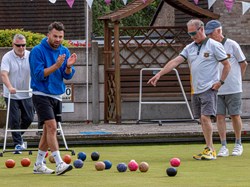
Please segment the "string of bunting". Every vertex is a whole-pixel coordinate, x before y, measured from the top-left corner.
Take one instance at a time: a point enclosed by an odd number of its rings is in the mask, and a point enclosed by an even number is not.
[[[75,0],[66,0],[66,1],[70,8],[72,8]],[[90,8],[92,7],[93,1],[94,0],[86,0],[87,3]],[[112,0],[104,0],[107,5],[109,5],[110,4]],[[49,0],[49,2],[54,3],[52,4],[56,3],[56,0]],[[127,0],[122,0],[125,6],[127,4]],[[147,1],[148,0],[143,0],[141,1],[145,3]]]
[[[244,15],[250,8],[250,2],[241,1],[231,0],[224,0],[224,3],[229,13],[230,11],[231,13],[234,4],[237,3],[242,3],[242,15]],[[217,0],[208,0],[208,8],[210,9],[216,1]],[[72,8],[75,0],[66,0],[66,1],[70,8]],[[94,0],[86,0],[87,3],[90,8],[92,7],[93,1]],[[110,4],[112,0],[104,0],[107,5],[109,5]],[[199,0],[194,0],[194,2],[197,6],[199,2]],[[122,0],[125,6],[127,4],[127,0]],[[49,0],[49,2],[54,3],[56,3],[56,0]],[[145,3],[148,0],[140,0]]]
[[[224,0],[224,4],[226,7],[229,13],[230,11],[231,13],[234,4],[237,3],[242,3],[242,15],[244,15],[250,8],[250,3],[248,2],[243,1],[229,0]],[[216,1],[217,0],[208,0],[208,8],[210,9]],[[199,0],[194,0],[194,2],[197,6],[199,1]]]

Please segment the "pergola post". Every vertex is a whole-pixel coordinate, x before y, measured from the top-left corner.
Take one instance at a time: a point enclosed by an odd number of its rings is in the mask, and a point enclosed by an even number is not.
[[[115,90],[115,94],[116,112],[116,123],[119,124],[121,123],[121,101],[120,84],[120,56],[119,39],[119,21],[115,21],[117,22],[114,22],[114,53],[115,71],[115,85],[116,85]]]
[[[105,81],[104,88],[104,122],[107,123],[108,123],[108,105],[109,105],[108,101],[108,97],[107,93],[109,89],[109,87],[107,83],[108,81],[108,76],[106,72],[110,65],[110,57],[109,53],[110,49],[109,50],[110,42],[111,42],[110,39],[111,37],[109,36],[110,34],[108,26],[108,20],[105,20],[104,23],[104,71],[105,69],[104,78],[104,83]]]
[[[105,73],[104,78],[104,122],[107,123],[110,121],[114,121],[118,124],[121,124],[122,119],[121,108],[121,81],[120,74],[122,63],[120,60],[124,61],[128,61],[129,56],[126,57],[120,56],[120,50],[123,50],[124,43],[119,43],[120,32],[119,23],[122,19],[132,15],[146,7],[156,0],[149,0],[145,1],[139,0],[133,0],[125,6],[113,12],[107,14],[98,18],[100,20],[104,21],[104,69]],[[164,2],[170,4],[175,8],[195,17],[204,18],[215,18],[219,16],[213,13],[208,10],[205,10],[195,5],[187,0],[164,0]],[[168,45],[173,51],[179,52],[174,41],[172,47],[172,43]],[[144,36],[149,39],[147,40],[152,40],[148,36]],[[114,24],[110,27],[108,26],[110,23]],[[141,48],[143,48],[142,44],[138,44]],[[172,56],[166,59],[172,59],[173,55]],[[180,43],[185,43],[185,39]],[[141,61],[142,57],[137,58]],[[163,52],[161,49],[160,51],[161,55]],[[112,37],[114,35],[114,43]],[[186,31],[183,32],[185,36]],[[133,50],[131,53],[135,53]],[[138,62],[134,62],[133,65]],[[181,35],[183,33],[178,33]],[[129,67],[131,65],[128,63]],[[168,41],[165,42],[168,43]]]

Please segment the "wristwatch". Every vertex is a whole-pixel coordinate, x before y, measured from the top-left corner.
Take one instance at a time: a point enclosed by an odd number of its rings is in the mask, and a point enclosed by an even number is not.
[[[224,83],[224,81],[220,80],[219,82],[220,82],[222,86]]]

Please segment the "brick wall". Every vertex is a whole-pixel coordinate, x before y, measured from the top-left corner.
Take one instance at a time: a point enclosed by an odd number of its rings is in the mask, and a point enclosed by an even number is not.
[[[223,26],[223,31],[226,36],[236,41],[241,44],[249,44],[250,42],[250,10],[248,10],[243,16],[242,13],[242,3],[238,2],[235,3],[233,8],[231,12],[228,12],[224,4],[224,1],[220,0],[222,1],[215,1],[217,2],[213,5],[213,9],[215,13],[220,14],[220,20]]]
[[[168,26],[173,26],[175,21],[175,15],[174,10],[171,6],[166,3],[164,3],[155,21],[153,25],[156,26],[163,26],[161,25]]]
[[[213,6],[212,5],[211,10],[215,13],[220,15],[220,17],[219,22],[220,20],[223,25],[223,32],[225,36],[232,39],[236,41],[241,45],[245,45],[250,43],[250,10],[248,10],[243,16],[242,13],[242,4],[241,2],[237,2],[235,3],[231,12],[230,11],[229,13],[224,4],[224,1],[220,0],[217,0]],[[156,19],[154,25],[164,25],[164,26],[168,25],[170,26],[185,25],[188,20],[192,18],[192,17],[180,11],[175,9],[166,3],[164,3],[164,5],[158,14]],[[205,10],[207,7],[207,1],[200,1],[198,5],[199,6],[203,7]]]
[[[65,26],[66,31],[65,34],[65,39],[85,39],[85,1],[81,0],[75,2],[72,9],[70,8],[65,0],[59,0],[54,4],[44,0],[22,1],[18,0],[0,0],[0,29],[23,29],[29,31],[35,32],[42,33],[46,35],[48,26],[51,22],[58,21],[62,22]]]

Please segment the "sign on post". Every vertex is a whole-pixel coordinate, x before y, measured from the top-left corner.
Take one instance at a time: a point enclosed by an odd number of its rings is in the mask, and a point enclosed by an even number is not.
[[[62,112],[74,112],[73,94],[73,85],[66,85],[65,93],[63,94],[62,99]]]
[[[72,101],[72,93],[73,89],[71,85],[67,85],[65,91],[65,92],[62,97],[64,103],[65,100],[66,101]]]

